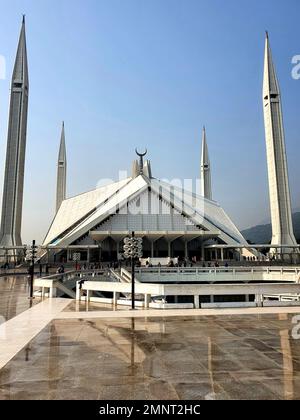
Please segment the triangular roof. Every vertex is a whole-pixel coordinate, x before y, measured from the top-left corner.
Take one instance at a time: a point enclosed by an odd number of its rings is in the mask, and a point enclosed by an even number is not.
[[[62,204],[55,218],[44,242],[44,246],[48,245],[65,247],[70,245],[88,233],[111,216],[119,213],[133,200],[141,196],[146,191],[151,191],[158,199],[163,201],[190,220],[196,226],[200,226],[207,231],[218,232],[221,240],[228,244],[238,245],[247,243],[236,227],[224,211],[216,202],[208,200],[198,195],[156,179],[141,175],[135,178],[130,178],[66,200]]]

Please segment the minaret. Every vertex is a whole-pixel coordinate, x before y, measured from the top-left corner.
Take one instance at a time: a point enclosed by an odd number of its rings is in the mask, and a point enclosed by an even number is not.
[[[201,163],[201,173],[200,177],[201,187],[201,192],[204,197],[210,200],[212,200],[211,176],[211,174],[210,163],[207,144],[206,137],[206,130],[204,126],[203,128],[202,142]]]
[[[56,212],[58,211],[62,202],[62,201],[66,199],[66,180],[67,164],[66,155],[65,136],[65,132],[64,121],[63,123],[62,128],[60,145],[58,158],[57,173],[57,180],[56,203]]]
[[[25,28],[25,17],[23,17],[22,25],[14,68],[12,78],[9,117],[8,133],[4,181],[1,222],[0,241],[0,246],[18,246],[22,245],[21,234],[24,175],[27,126],[28,96],[29,90],[28,70]]]
[[[295,246],[296,242],[293,231],[288,173],[282,112],[280,89],[272,57],[269,41],[268,32],[266,35],[263,93],[264,118],[267,156],[269,187],[270,202],[272,229],[272,245],[278,245],[283,244]],[[288,253],[293,251],[289,248],[276,251],[274,248],[273,253]]]

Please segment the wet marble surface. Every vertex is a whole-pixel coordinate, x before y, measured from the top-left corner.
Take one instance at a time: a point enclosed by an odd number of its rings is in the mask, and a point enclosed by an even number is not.
[[[130,307],[126,305],[122,305],[114,306],[111,304],[107,304],[95,302],[93,302],[77,301],[73,300],[64,311],[64,313],[67,312],[77,313],[78,312],[99,312],[97,311],[105,312],[110,311],[108,312],[113,312],[128,311]],[[141,311],[145,309],[141,308],[136,308],[136,310],[140,310]],[[299,311],[300,313],[300,309],[299,307]]]
[[[1,320],[9,320],[30,308],[31,303],[28,298],[29,294],[29,281],[27,277],[22,275],[14,276],[0,277],[0,314]],[[40,302],[40,299],[33,299],[33,305],[34,305]]]
[[[90,319],[55,319],[45,328],[0,371],[0,399],[155,399],[159,400],[180,399],[214,400],[219,399],[300,399],[300,341],[291,337],[292,315],[270,315],[219,316],[148,318]]]

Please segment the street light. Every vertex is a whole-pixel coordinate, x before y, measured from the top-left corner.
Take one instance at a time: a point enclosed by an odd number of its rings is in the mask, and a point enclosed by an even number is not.
[[[133,231],[131,237],[128,237],[124,239],[124,258],[129,259],[131,259],[132,277],[132,309],[135,309],[135,259],[140,258],[142,258],[143,255],[142,250],[142,238],[135,238],[135,234]]]
[[[31,264],[30,267],[30,272],[29,270],[30,276],[30,299],[33,299],[33,290],[34,278],[35,262],[37,258],[37,249],[36,242],[34,239],[31,246],[27,248],[26,255],[26,259],[28,262],[29,260]]]

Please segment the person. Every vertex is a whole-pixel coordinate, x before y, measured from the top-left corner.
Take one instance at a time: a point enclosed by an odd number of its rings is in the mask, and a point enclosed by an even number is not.
[[[43,266],[40,260],[39,262],[39,274],[41,278],[42,276],[43,270]]]
[[[45,269],[45,272],[48,276],[49,272],[49,266],[47,262]]]
[[[206,266],[205,262],[203,262],[202,267],[205,268],[206,268]]]
[[[63,274],[65,271],[64,266],[62,265],[57,269],[57,273],[59,274]]]
[[[225,268],[228,268],[229,266],[228,262],[226,260],[225,264]]]

